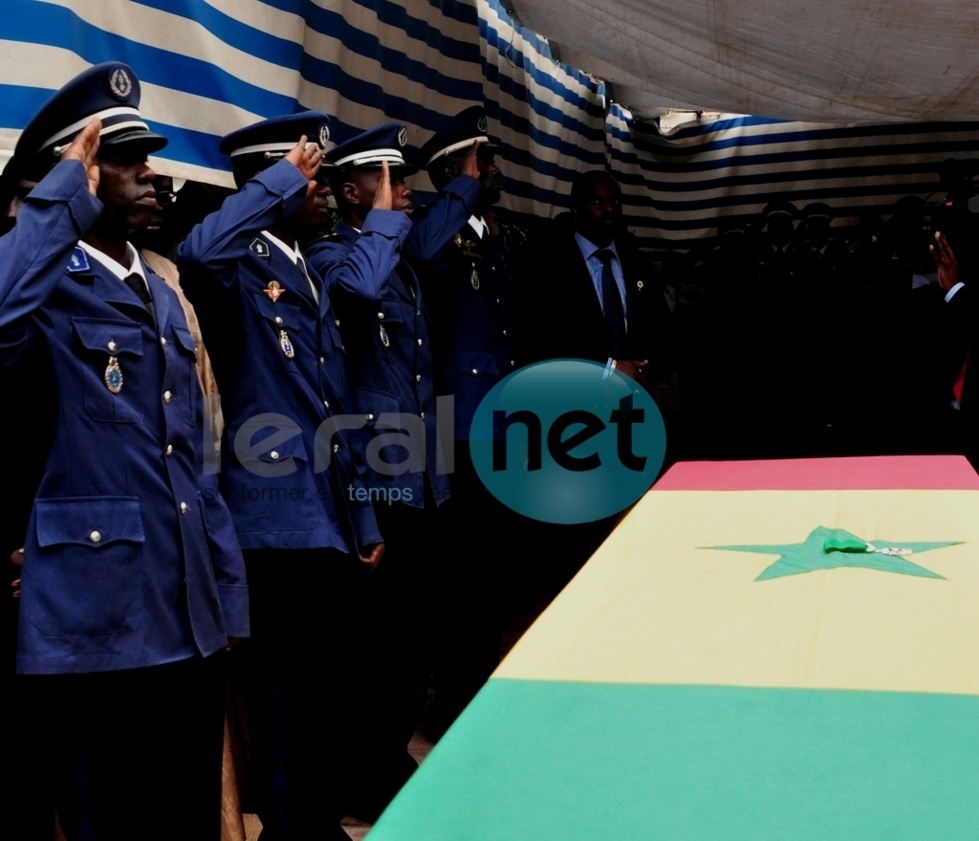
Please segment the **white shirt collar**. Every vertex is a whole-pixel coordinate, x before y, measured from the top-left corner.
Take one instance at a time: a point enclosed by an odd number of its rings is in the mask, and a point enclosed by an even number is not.
[[[597,252],[604,249],[611,251],[617,260],[620,260],[614,239],[606,246],[600,246],[596,244],[576,231],[574,236],[579,249],[586,260],[596,256]]]
[[[130,274],[138,274],[146,283],[146,278],[141,261],[136,250],[132,244],[127,242],[127,248],[126,255],[130,264],[128,269],[98,249],[84,241],[79,241],[78,245],[89,256],[100,264],[120,280],[125,280]]]
[[[469,220],[468,224],[475,230],[481,240],[483,236],[488,229],[485,222],[482,217],[477,217],[476,215],[472,215]]]
[[[274,245],[280,249],[294,264],[301,267],[302,272],[308,280],[311,292],[315,301],[319,304],[319,292],[309,273],[304,259],[297,245],[291,247],[286,244],[267,230],[260,232]]]
[[[262,230],[262,235],[267,238],[270,242],[276,246],[295,264],[301,259],[301,255],[297,246],[290,247],[281,240],[266,230]]]

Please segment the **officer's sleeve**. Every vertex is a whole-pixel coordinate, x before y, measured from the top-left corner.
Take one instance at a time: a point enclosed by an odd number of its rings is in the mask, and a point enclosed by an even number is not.
[[[353,245],[333,238],[322,239],[310,244],[303,252],[303,257],[318,270],[329,295],[339,289],[365,301],[377,301],[384,293],[388,279],[401,258],[401,248],[411,229],[411,222],[406,212],[399,210],[371,210],[364,221],[364,226]]]
[[[30,330],[31,316],[42,306],[58,285],[64,274],[72,251],[81,237],[94,224],[101,212],[103,206],[89,191],[87,172],[80,161],[69,160],[58,163],[28,196],[18,213],[14,229],[0,239],[0,356],[5,361],[12,360],[22,348]]]
[[[362,501],[355,498],[356,490],[364,487],[367,468],[362,449],[356,446],[351,434],[353,430],[340,428],[337,432],[342,450],[341,456],[331,459],[328,470],[335,471],[336,485],[341,490],[336,499],[336,504],[340,516],[345,517],[356,546],[356,554],[367,555],[367,547],[383,541],[372,502],[366,500]],[[317,447],[326,440],[318,435]]]
[[[218,489],[217,474],[201,476],[201,492],[205,509],[205,518],[212,561],[219,597],[228,635],[232,637],[241,638],[249,636],[248,588],[246,583],[244,563],[231,514]]]
[[[232,284],[237,274],[231,270],[247,253],[250,244],[260,231],[274,226],[297,211],[305,201],[308,183],[299,170],[288,161],[282,160],[251,179],[236,193],[227,197],[220,208],[194,227],[186,239],[178,248],[178,265],[182,285],[188,293],[197,283],[218,281],[226,285]]]
[[[427,214],[413,226],[403,249],[410,259],[423,263],[432,262],[450,242],[455,234],[462,230],[472,215],[480,208],[484,193],[484,189],[478,180],[467,175],[459,175],[444,188],[436,202],[429,208]]]
[[[354,508],[350,511],[358,552],[362,557],[369,554],[367,547],[383,542],[383,537],[379,529],[373,507],[369,502]]]

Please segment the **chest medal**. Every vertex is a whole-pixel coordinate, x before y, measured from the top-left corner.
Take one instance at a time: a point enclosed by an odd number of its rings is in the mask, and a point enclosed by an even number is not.
[[[285,288],[280,285],[278,281],[272,280],[263,291],[273,303],[277,302],[279,298],[286,291]]]
[[[104,374],[104,381],[111,394],[118,394],[122,390],[123,384],[123,374],[118,362],[117,356],[110,356]]]
[[[286,330],[282,329],[279,332],[279,343],[283,353],[287,359],[292,359],[295,357],[295,350],[290,338]]]
[[[473,289],[478,291],[480,288],[480,280],[477,272],[474,266],[472,271],[471,278],[471,284]]]
[[[464,239],[461,234],[457,233],[453,239],[454,244],[462,250],[463,256],[471,259],[480,257],[481,256],[477,250],[479,241]]]

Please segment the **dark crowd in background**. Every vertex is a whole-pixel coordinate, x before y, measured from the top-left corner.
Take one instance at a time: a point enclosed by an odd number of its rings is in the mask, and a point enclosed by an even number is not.
[[[668,370],[651,388],[668,422],[670,437],[667,464],[680,459],[739,459],[961,452],[974,460],[974,444],[963,423],[962,386],[969,341],[949,318],[931,250],[934,230],[946,231],[967,280],[979,264],[979,202],[970,203],[977,190],[979,162],[948,160],[940,170],[945,192],[925,198],[909,194],[895,203],[889,213],[864,215],[857,225],[839,226],[835,219],[849,212],[818,201],[801,206],[775,199],[753,218],[718,219],[713,237],[695,247],[641,252],[621,221],[619,237],[632,244],[645,273],[671,309]],[[505,209],[496,208],[497,236],[511,272],[519,363],[526,364],[561,355],[547,353],[546,339],[558,300],[541,300],[541,277],[550,277],[558,296],[562,278],[554,276],[556,234],[570,223],[570,211],[549,219],[509,221]],[[173,252],[194,223],[220,204],[226,190],[190,181],[179,192],[163,230],[153,234],[159,250]]]

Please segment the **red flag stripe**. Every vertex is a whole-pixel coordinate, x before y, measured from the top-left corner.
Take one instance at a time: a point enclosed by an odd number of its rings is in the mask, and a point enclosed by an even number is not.
[[[954,455],[890,456],[835,458],[805,460],[774,460],[679,463],[670,468],[656,484],[654,490],[863,490],[890,489],[937,490],[979,490],[979,477],[964,457]]]

